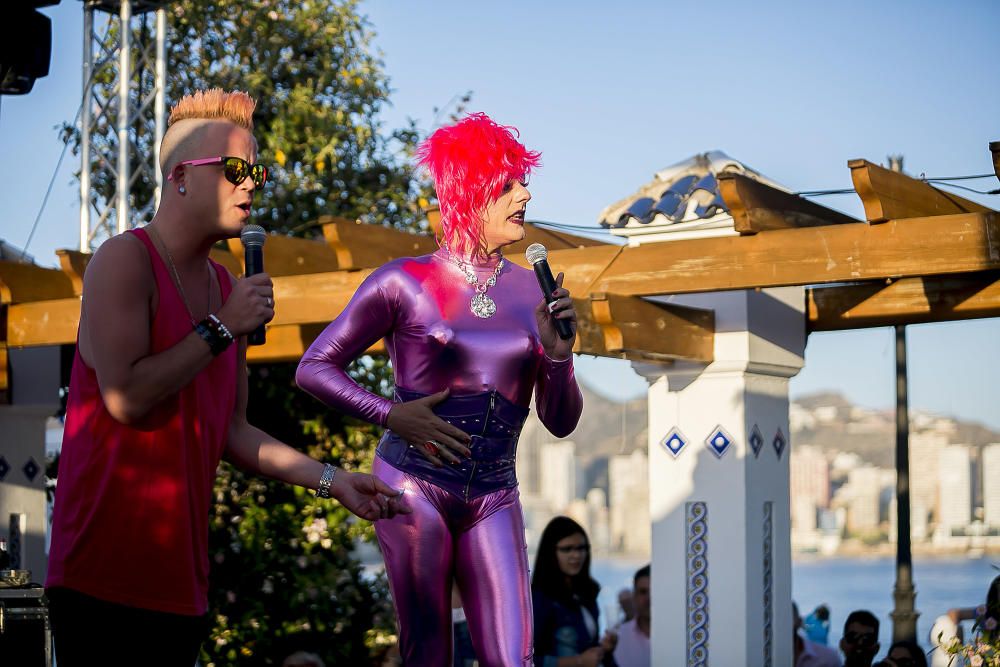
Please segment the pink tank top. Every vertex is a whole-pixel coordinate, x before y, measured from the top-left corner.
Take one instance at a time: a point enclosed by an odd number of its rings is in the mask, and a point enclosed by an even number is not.
[[[215,359],[186,387],[154,408],[140,424],[129,426],[117,422],[108,412],[101,397],[95,371],[86,365],[77,349],[73,363],[55,501],[47,587],[65,587],[114,603],[177,614],[200,615],[207,611],[208,573],[208,516],[217,467],[225,446],[236,395],[237,345],[232,345]],[[190,318],[164,263],[142,228],[131,231],[146,245],[155,277],[159,303],[151,325],[151,355],[174,346],[191,332]],[[230,276],[224,267],[213,262],[225,302],[231,291]]]

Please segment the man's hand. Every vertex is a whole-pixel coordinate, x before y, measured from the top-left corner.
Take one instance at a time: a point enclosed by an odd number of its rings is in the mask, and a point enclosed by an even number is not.
[[[386,518],[391,518],[397,514],[409,514],[412,510],[402,502],[402,493],[390,486],[380,479],[370,474],[344,471],[337,469],[330,494],[346,508],[359,517],[371,521]]]
[[[562,287],[564,275],[561,271],[556,278],[558,288],[551,294],[556,299],[550,304],[544,298],[535,309],[535,314],[541,341],[546,355],[552,359],[561,360],[567,359],[572,355],[572,351],[576,338],[576,329],[577,315],[569,291]],[[560,338],[555,327],[555,319],[567,320],[574,335],[566,340]]]
[[[231,294],[217,314],[219,318],[235,337],[245,335],[255,330],[261,325],[271,321],[274,316],[273,284],[269,275],[264,272],[238,280],[234,285]]]
[[[447,398],[450,391],[446,389],[435,394],[411,401],[394,404],[390,410],[386,424],[388,428],[411,444],[423,455],[437,466],[443,466],[442,458],[451,463],[460,463],[459,455],[465,457],[471,456],[471,450],[467,447],[471,442],[471,437],[463,431],[435,415],[432,408]]]

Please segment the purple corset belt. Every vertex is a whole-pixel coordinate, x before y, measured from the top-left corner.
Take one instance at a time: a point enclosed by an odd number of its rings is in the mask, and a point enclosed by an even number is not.
[[[409,474],[434,484],[456,496],[468,500],[499,490],[516,486],[515,456],[518,437],[529,410],[513,403],[494,390],[480,394],[452,396],[435,406],[434,411],[439,417],[469,434],[472,438],[470,459],[464,459],[458,464],[445,463],[444,467],[437,467],[412,445],[390,430],[386,430],[377,448],[377,455],[391,465]],[[426,395],[397,387],[396,402],[404,402],[421,398]]]

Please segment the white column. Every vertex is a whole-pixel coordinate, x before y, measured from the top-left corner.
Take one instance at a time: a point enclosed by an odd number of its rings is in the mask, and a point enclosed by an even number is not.
[[[800,287],[669,297],[667,301],[716,311],[715,361],[707,366],[680,363],[660,369],[637,368],[652,380],[649,392],[649,479],[652,532],[652,665],[792,667],[791,564],[790,546],[788,380],[802,368],[805,342],[804,293]]]

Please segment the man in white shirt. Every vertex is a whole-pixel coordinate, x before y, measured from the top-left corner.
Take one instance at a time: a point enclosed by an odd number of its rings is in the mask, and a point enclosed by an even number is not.
[[[618,667],[651,667],[650,648],[650,623],[651,619],[650,608],[650,581],[651,567],[647,565],[636,572],[633,581],[633,600],[635,616],[632,620],[625,622],[617,629],[618,639],[613,655]]]

